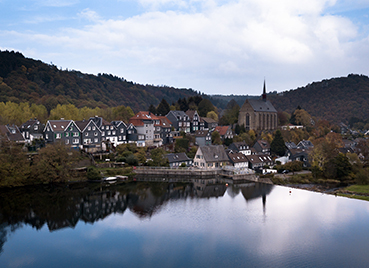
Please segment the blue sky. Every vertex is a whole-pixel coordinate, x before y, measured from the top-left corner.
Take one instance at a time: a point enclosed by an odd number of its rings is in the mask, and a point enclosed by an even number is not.
[[[351,73],[369,75],[369,0],[350,1],[346,0],[230,0],[107,0],[103,1],[65,0],[0,0],[0,50],[13,50],[22,52],[25,56],[53,64],[63,69],[78,70],[84,73],[109,73],[142,84],[165,85],[181,88],[191,88],[209,94],[241,94],[260,95],[265,77],[268,91],[283,91],[297,88],[312,82],[335,77],[346,76]]]

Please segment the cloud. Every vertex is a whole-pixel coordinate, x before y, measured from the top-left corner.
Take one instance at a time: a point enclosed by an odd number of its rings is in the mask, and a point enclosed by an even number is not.
[[[360,37],[357,26],[347,18],[325,13],[328,8],[334,7],[336,0],[305,0],[299,1],[289,0],[273,1],[267,0],[225,1],[207,0],[209,1],[159,0],[151,1],[139,0],[140,5],[147,7],[147,12],[124,19],[104,19],[93,9],[87,8],[78,13],[79,18],[87,19],[88,24],[81,28],[62,28],[54,35],[26,33],[16,33],[21,40],[32,40],[32,44],[39,43],[55,52],[73,54],[79,59],[76,67],[83,71],[110,72],[124,76],[130,75],[130,80],[155,84],[166,84],[181,87],[190,87],[209,93],[221,92],[230,93],[225,87],[231,86],[236,93],[245,94],[243,90],[246,83],[252,87],[250,80],[260,79],[258,85],[265,75],[273,81],[273,89],[283,90],[309,83],[312,79],[325,78],[356,72],[368,56],[358,55],[357,48],[365,49],[368,39]],[[55,6],[59,1],[51,1]],[[81,61],[81,57],[91,58]],[[256,93],[261,90],[259,85]],[[71,61],[68,65],[76,64]],[[98,64],[100,71],[96,70]]]

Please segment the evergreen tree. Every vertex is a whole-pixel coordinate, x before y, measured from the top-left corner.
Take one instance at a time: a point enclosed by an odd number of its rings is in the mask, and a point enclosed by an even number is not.
[[[161,116],[163,116],[167,115],[170,111],[170,107],[167,101],[163,98],[159,105],[158,106],[156,110],[157,114]]]
[[[148,111],[152,113],[153,114],[157,114],[157,110],[153,104],[150,104],[149,109],[148,107]]]
[[[285,144],[280,130],[277,130],[275,134],[275,136],[271,143],[271,152],[277,155],[282,156],[285,154],[285,150],[286,150]]]

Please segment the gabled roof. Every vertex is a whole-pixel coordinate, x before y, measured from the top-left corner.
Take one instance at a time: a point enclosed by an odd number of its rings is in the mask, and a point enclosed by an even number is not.
[[[226,153],[223,146],[221,145],[209,145],[207,146],[200,146],[199,148],[201,151],[203,155],[206,162],[222,162],[229,161]]]
[[[167,154],[166,156],[168,159],[169,163],[180,162],[189,161],[193,159],[188,158],[188,156],[184,153],[170,153],[172,154]]]
[[[309,140],[303,140],[299,142],[297,146],[298,148],[302,148],[306,149],[308,148],[312,148],[314,147],[313,143]]]
[[[296,149],[297,147],[297,145],[293,142],[285,142],[285,146],[289,149]]]
[[[198,115],[197,111],[195,110],[187,110],[186,113],[189,117],[192,122],[193,119],[195,114],[197,114]],[[198,117],[200,119],[199,115]]]
[[[231,162],[234,163],[241,163],[248,162],[248,160],[244,154],[240,153],[229,153],[228,156]]]
[[[19,128],[15,125],[0,125],[0,134],[1,134],[7,137],[9,141],[20,142],[25,142],[25,140],[23,136],[20,132]]]
[[[249,148],[249,147],[244,141],[242,142],[234,142],[228,147],[235,150],[237,150],[237,152],[243,150],[248,150]]]
[[[80,129],[81,132],[83,132],[89,123],[90,122],[94,122],[92,121],[83,120],[81,121],[75,121],[76,126]]]
[[[38,124],[40,124],[40,121],[36,119],[31,119],[27,121],[20,126],[19,129],[30,129],[33,125]]]
[[[263,140],[259,140],[257,141],[256,141],[262,149],[269,149],[270,147],[269,143],[267,142],[269,141]]]
[[[125,127],[123,128],[127,128],[127,126],[123,121],[119,120],[115,121],[112,121],[111,124],[113,125],[117,128],[123,126]]]
[[[270,101],[267,100],[265,101],[261,99],[247,99],[245,102],[245,103],[248,102],[254,110],[256,112],[277,112],[276,110]]]
[[[172,125],[171,121],[166,117],[164,116],[157,116],[157,117],[160,121],[160,123],[159,124],[155,124],[155,126],[160,126],[165,128],[166,127],[171,127]]]
[[[230,126],[217,126],[214,131],[215,131],[219,132],[220,136],[223,136],[227,134],[227,132],[230,128]]]
[[[46,125],[45,128],[49,125],[52,131],[55,132],[61,132],[65,131],[68,127],[73,121],[74,120],[49,120]]]
[[[174,111],[170,111],[166,116],[167,118],[170,114],[171,115],[177,120],[182,120],[180,121],[186,120],[190,120],[189,116],[184,112],[183,111],[175,110]],[[180,119],[177,118],[179,117]]]

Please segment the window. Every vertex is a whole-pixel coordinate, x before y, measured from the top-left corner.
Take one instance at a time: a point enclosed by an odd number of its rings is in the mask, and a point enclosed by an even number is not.
[[[98,143],[98,139],[96,137],[94,140],[95,143]]]
[[[126,136],[124,134],[123,139],[124,140],[126,140]]]
[[[116,131],[112,131],[112,135],[116,135]]]
[[[120,130],[120,133],[123,133],[124,129],[122,127]]]
[[[69,144],[69,139],[66,139],[65,142],[65,144]]]
[[[105,136],[105,132],[103,130],[102,135],[103,136]]]
[[[86,138],[88,136],[88,132],[86,132],[85,134]]]
[[[56,133],[56,139],[60,139],[61,138],[61,134],[60,133]]]
[[[89,132],[91,130],[91,126],[89,126],[88,129]]]
[[[34,127],[34,130],[38,130],[38,126],[36,124]]]
[[[113,130],[113,126],[111,126],[110,129]]]
[[[98,136],[98,133],[96,132],[94,132],[94,136]]]
[[[79,143],[79,139],[73,139],[73,144],[78,144]]]
[[[45,134],[45,138],[48,139],[48,134]]]
[[[92,130],[96,130],[96,127],[94,126],[93,125]]]
[[[69,137],[69,132],[66,132],[65,135],[65,137]]]
[[[111,135],[111,131],[109,131],[108,130],[107,135]]]
[[[73,137],[78,137],[79,135],[79,133],[77,132],[73,132]]]

